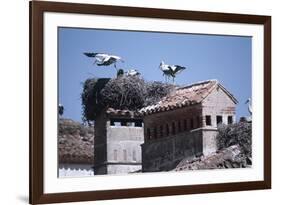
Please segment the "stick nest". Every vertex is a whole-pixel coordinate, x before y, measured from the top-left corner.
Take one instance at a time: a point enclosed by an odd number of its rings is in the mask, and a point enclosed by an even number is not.
[[[85,81],[83,85],[83,90],[81,96],[82,100],[83,116],[83,122],[88,121],[87,122],[95,120],[99,114],[102,109],[110,107],[116,109],[124,109],[133,111],[137,111],[143,107],[157,103],[162,98],[168,95],[175,87],[174,85],[155,81],[151,82],[146,82],[141,77],[135,76],[119,76],[119,77],[110,79],[108,78],[90,78]]]

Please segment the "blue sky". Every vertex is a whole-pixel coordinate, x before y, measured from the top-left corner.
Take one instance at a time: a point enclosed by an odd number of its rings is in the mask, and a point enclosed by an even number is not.
[[[120,56],[125,60],[125,63],[118,63],[118,68],[129,69],[137,69],[147,81],[165,81],[158,67],[162,59],[166,64],[175,64],[187,67],[188,68],[178,75],[175,81],[177,85],[186,85],[195,82],[210,79],[216,79],[234,95],[238,99],[239,103],[237,106],[237,120],[242,116],[248,116],[247,106],[243,103],[251,96],[251,72],[252,66],[251,37],[208,35],[181,34],[169,33],[145,32],[122,31],[70,28],[59,28],[59,102],[63,104],[65,108],[64,117],[82,122],[82,109],[80,95],[82,91],[82,84],[88,77],[116,77],[116,71],[113,66],[105,67],[98,67],[93,64],[93,60],[83,55],[84,52],[102,52]]]

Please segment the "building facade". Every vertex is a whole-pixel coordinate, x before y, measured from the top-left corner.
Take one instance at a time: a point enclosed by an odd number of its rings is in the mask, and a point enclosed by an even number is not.
[[[179,162],[184,158],[193,158],[203,154],[207,155],[217,150],[216,144],[217,126],[221,123],[228,124],[235,123],[235,112],[237,101],[232,94],[225,89],[217,80],[210,80],[202,82],[196,83],[188,86],[179,88],[156,104],[151,106],[146,107],[140,110],[143,116],[144,128],[144,142],[142,145],[142,172],[166,171],[174,169]]]
[[[144,141],[143,122],[141,116],[131,111],[125,110],[117,110],[108,108],[110,109],[102,111],[95,121],[95,135],[94,158],[95,163],[94,168],[95,175],[108,174],[117,174],[130,173],[142,170],[141,145]]]

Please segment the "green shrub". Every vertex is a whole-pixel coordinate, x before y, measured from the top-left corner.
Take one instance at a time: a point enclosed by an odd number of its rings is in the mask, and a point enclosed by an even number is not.
[[[252,157],[252,124],[247,122],[240,122],[235,124],[227,125],[223,125],[223,124],[218,127],[217,143],[218,149],[222,149],[236,144],[240,146],[242,154],[244,154],[248,157]]]

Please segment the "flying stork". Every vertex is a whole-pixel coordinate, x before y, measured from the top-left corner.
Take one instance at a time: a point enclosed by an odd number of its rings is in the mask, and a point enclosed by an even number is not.
[[[160,61],[162,62],[160,63],[159,67],[162,71],[163,72],[163,76],[165,76],[167,81],[167,76],[169,80],[169,77],[172,77],[173,78],[173,82],[174,82],[174,78],[177,77],[175,76],[187,68],[182,66],[176,65],[169,65],[164,63],[164,61]]]
[[[94,64],[96,64],[98,66],[108,66],[112,64],[114,64],[115,69],[117,70],[117,69],[116,65],[117,61],[125,62],[120,58],[122,57],[117,56],[104,53],[91,53],[86,52],[83,54],[87,56],[95,59]]]

